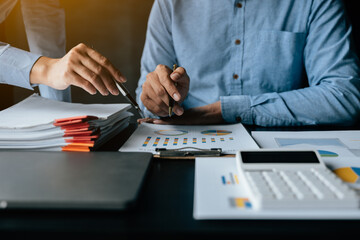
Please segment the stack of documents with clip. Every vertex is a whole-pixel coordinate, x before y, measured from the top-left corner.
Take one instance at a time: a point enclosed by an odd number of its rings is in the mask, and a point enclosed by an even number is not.
[[[128,104],[84,104],[60,102],[43,98],[35,94],[11,107],[0,112],[0,149],[56,151],[88,151],[96,149],[112,137],[128,126],[131,113],[127,111],[131,106]]]

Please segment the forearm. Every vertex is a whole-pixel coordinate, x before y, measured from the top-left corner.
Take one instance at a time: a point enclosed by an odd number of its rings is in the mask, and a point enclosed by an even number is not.
[[[30,83],[33,84],[39,84],[48,85],[48,87],[51,83],[49,81],[48,74],[51,64],[57,61],[56,59],[53,59],[45,57],[40,57],[35,63],[32,68],[30,72]]]
[[[221,97],[222,111],[224,119],[228,122],[242,122],[246,124],[253,124],[263,126],[285,126],[330,124],[341,125],[351,125],[357,120],[360,112],[359,89],[359,85],[353,85],[349,82],[348,89],[338,88],[330,84],[324,84],[312,87],[281,93],[268,93],[255,96],[237,96]]]

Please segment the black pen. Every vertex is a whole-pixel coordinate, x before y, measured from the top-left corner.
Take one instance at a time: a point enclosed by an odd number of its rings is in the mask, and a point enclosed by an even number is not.
[[[128,90],[127,90],[123,84],[116,81],[115,82],[115,83],[117,87],[123,96],[127,98],[127,99],[133,106],[138,112],[141,117],[141,118],[145,118],[145,117],[139,106],[135,100],[130,94]]]
[[[169,117],[173,116],[172,115],[173,109],[175,103],[174,99],[170,96],[169,97]],[[173,72],[176,70],[177,66],[175,63],[173,66]],[[175,83],[174,83],[176,87],[177,85],[176,81]]]

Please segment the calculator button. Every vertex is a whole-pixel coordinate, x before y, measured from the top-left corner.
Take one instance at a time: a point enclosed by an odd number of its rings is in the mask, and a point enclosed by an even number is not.
[[[293,177],[294,172],[291,172],[287,174],[283,171],[280,171],[279,174],[284,180],[287,184],[290,190],[294,196],[298,199],[303,199],[304,197],[304,196],[301,192],[301,190],[297,187],[295,185],[296,180],[299,180]]]
[[[314,175],[315,175],[326,185],[327,189],[331,192],[338,198],[340,198],[340,199],[344,197],[344,193],[339,190],[339,188],[341,188],[342,187],[338,185],[343,183],[339,182],[341,183],[335,183],[335,179],[334,176],[330,175],[333,173],[325,171],[321,171],[313,169]],[[329,179],[332,180],[330,183]]]
[[[279,199],[283,198],[282,194],[281,193],[276,185],[276,180],[273,179],[273,175],[272,172],[268,173],[270,172],[264,172],[262,173],[264,178],[270,187],[270,188],[274,194],[277,199]]]

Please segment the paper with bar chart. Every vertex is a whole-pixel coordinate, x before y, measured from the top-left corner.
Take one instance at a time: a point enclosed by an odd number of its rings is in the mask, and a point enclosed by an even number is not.
[[[317,209],[301,210],[294,209],[280,210],[253,210],[251,199],[248,196],[239,177],[235,158],[223,158],[196,158],[195,163],[195,178],[193,215],[195,219],[360,219],[360,210],[341,210],[337,209],[321,210]],[[351,170],[358,171],[356,168]],[[354,175],[350,175],[354,179]],[[345,172],[350,170],[344,170]]]
[[[258,149],[257,145],[250,135],[246,130],[242,124],[220,125],[160,125],[145,123],[139,125],[135,131],[125,144],[118,151],[136,151],[158,153],[154,150],[157,148],[176,149],[185,148],[185,150],[192,148],[202,149],[221,148],[224,154],[235,154],[238,149]]]
[[[280,148],[303,149],[312,149],[317,150],[327,166],[334,171],[335,174],[352,187],[356,189],[360,189],[360,131],[310,131],[288,132],[253,131],[252,135],[254,138],[262,148]]]

